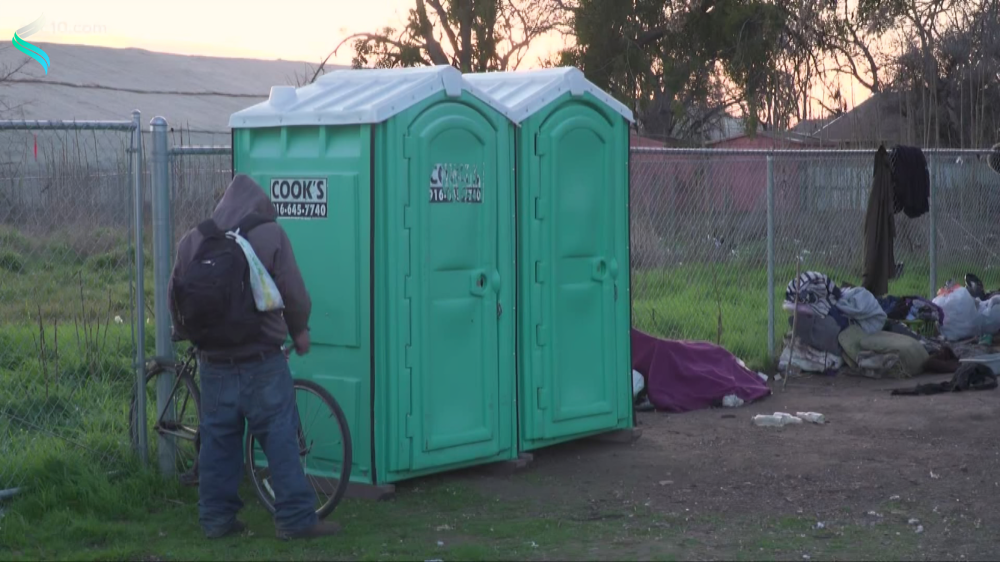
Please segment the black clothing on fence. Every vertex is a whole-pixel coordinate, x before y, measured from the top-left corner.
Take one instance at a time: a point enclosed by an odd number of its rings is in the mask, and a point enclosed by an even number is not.
[[[904,212],[908,218],[917,218],[928,212],[930,208],[930,180],[927,162],[922,150],[916,147],[902,146],[895,146],[891,159],[894,200],[894,213]]]
[[[894,221],[894,206],[891,169],[887,152],[884,146],[880,146],[875,156],[872,186],[864,222],[864,264],[862,286],[877,297],[888,294],[888,282],[893,276],[895,266],[894,247],[895,226]]]

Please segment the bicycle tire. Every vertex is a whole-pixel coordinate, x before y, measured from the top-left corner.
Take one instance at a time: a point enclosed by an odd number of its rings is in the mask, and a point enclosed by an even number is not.
[[[327,407],[342,429],[343,445],[343,456],[341,474],[334,494],[322,505],[315,511],[320,520],[324,519],[339,505],[348,488],[353,460],[353,448],[350,431],[345,414],[336,399],[325,389],[312,381],[301,379],[293,379],[293,390],[304,389],[317,395]],[[261,481],[257,478],[254,469],[253,454],[256,438],[248,431],[245,439],[244,456],[245,471],[261,504],[273,515],[276,511],[268,493],[264,491]]]
[[[200,390],[191,375],[185,372],[177,373],[178,368],[183,369],[182,364],[176,363],[162,364],[155,361],[146,372],[144,390],[149,387],[151,383],[155,385],[159,376],[166,372],[172,372],[177,376],[191,397],[198,416],[200,426]],[[135,390],[133,390],[129,411],[129,429],[131,442],[134,448],[138,450],[139,443],[138,439],[137,398]],[[192,466],[187,472],[198,475],[200,446],[200,432],[196,432],[194,442],[195,453]]]

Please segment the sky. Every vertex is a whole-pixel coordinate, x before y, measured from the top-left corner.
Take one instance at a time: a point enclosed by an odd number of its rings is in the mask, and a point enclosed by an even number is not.
[[[399,28],[413,0],[289,0],[273,1],[251,0],[172,0],[168,2],[148,0],[33,0],[29,2],[6,2],[0,18],[0,37],[11,38],[16,30],[34,21],[44,13],[46,22],[41,31],[31,36],[28,41],[77,44],[111,47],[133,47],[168,53],[292,60],[319,63],[344,38],[353,33],[371,31],[392,23]],[[558,46],[556,41],[548,41],[525,59],[524,67],[532,67],[537,59]],[[352,50],[346,45],[331,62],[349,65]]]
[[[27,38],[28,42],[79,44],[120,48],[132,47],[177,54],[289,60],[319,63],[346,37],[353,33],[376,30],[388,25],[401,26],[412,0],[288,0],[274,1],[252,0],[172,0],[168,2],[153,0],[33,0],[29,2],[7,2],[0,18],[0,37],[11,38],[16,30],[33,22],[44,15],[45,22],[41,30]],[[562,44],[561,38],[554,36],[536,42],[521,68],[536,68],[538,60],[558,51]],[[842,86],[848,94],[848,105],[853,107],[865,99],[868,93],[846,80]],[[352,49],[346,44],[330,62],[336,64],[350,65]]]

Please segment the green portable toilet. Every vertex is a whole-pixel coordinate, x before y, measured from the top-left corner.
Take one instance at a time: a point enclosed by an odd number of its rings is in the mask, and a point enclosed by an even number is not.
[[[231,115],[234,173],[246,173],[268,191],[291,241],[313,303],[310,354],[292,358],[293,376],[314,380],[329,390],[345,410],[353,442],[352,484],[381,485],[436,472],[516,458],[513,189],[513,126],[497,103],[466,82],[458,70],[443,66],[428,68],[332,71],[306,87],[274,87],[269,100]]]
[[[518,303],[518,388],[519,448],[524,451],[633,426],[633,413],[630,342],[631,317],[629,259],[629,124],[634,121],[631,111],[588,81],[576,67],[465,75],[467,80],[504,105],[506,114],[517,124],[516,144]]]

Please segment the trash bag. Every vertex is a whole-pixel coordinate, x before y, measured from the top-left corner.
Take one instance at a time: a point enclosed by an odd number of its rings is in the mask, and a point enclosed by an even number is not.
[[[644,390],[645,386],[645,379],[642,374],[637,371],[633,369],[632,372],[632,379],[633,397],[634,399],[638,398],[639,394]]]
[[[264,312],[280,310],[284,308],[283,300],[274,281],[255,253],[249,242],[236,232],[228,232],[227,236],[237,242],[245,254],[250,272],[251,288],[258,311]]]
[[[1000,294],[979,303],[979,312],[983,322],[981,330],[983,334],[994,334],[1000,331]]]
[[[941,335],[950,341],[957,341],[979,336],[982,329],[983,319],[976,301],[965,287],[960,287],[948,293],[935,297],[932,301],[944,311],[944,321],[940,329]]]

